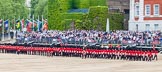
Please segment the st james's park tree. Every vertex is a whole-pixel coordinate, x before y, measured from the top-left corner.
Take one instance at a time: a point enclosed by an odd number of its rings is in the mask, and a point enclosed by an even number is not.
[[[15,18],[22,17],[20,18],[26,17],[27,17],[27,16],[29,12],[28,8],[25,6],[25,0],[1,0],[0,3],[0,16],[2,20],[2,18],[7,19],[13,19],[15,16]]]
[[[42,14],[44,18],[48,18],[48,0],[31,0],[31,16],[35,15],[33,16],[37,18],[39,16],[41,20]]]
[[[70,24],[74,23],[76,29],[84,29],[89,30],[93,29],[98,30],[106,30],[106,24],[107,18],[111,19],[110,20],[110,28],[111,30],[122,29],[121,24],[123,21],[123,19],[122,14],[118,13],[116,13],[109,15],[108,10],[107,0],[48,0],[48,15],[49,29],[62,30],[68,29],[70,28]],[[76,10],[74,9],[79,10],[87,9],[87,12],[85,13],[79,12],[75,12],[69,13],[70,10]],[[119,17],[122,19],[114,19],[114,17]],[[111,18],[108,17],[113,17]],[[119,21],[116,21],[117,20]],[[119,27],[116,27],[117,26]]]

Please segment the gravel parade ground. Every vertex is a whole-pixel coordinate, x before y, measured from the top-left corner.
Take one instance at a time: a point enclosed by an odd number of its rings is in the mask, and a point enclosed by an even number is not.
[[[147,62],[141,61],[131,61],[117,60],[99,59],[84,59],[73,57],[49,57],[43,56],[29,55],[25,55],[7,54],[0,54],[0,72],[161,72],[162,70],[162,55],[158,55],[159,59],[158,61]]]

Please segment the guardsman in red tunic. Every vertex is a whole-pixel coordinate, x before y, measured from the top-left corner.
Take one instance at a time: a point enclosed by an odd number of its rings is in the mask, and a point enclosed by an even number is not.
[[[133,52],[134,51],[130,50],[130,60],[133,60]]]
[[[153,60],[157,60],[156,61],[158,60],[158,55],[157,57],[158,51],[157,50],[153,50],[152,54],[153,52]]]
[[[113,60],[115,55],[114,53],[114,50],[111,50],[111,55]]]
[[[121,60],[124,59],[124,51],[122,50],[120,50],[120,58]]]
[[[3,52],[4,53],[6,53],[7,47],[8,46],[4,45]],[[17,48],[16,49],[17,51]]]
[[[75,54],[75,50],[76,49],[72,48],[72,58]]]
[[[126,50],[123,50],[124,58],[125,61],[126,59]]]
[[[131,51],[127,50],[127,54],[126,59],[129,60],[130,60],[130,52]]]
[[[87,58],[89,58],[90,52],[88,48],[86,51],[87,55],[86,53]]]
[[[38,49],[37,47],[38,55],[41,55],[41,48],[39,47]]]
[[[62,56],[63,55],[62,48],[59,48],[59,56]]]
[[[69,52],[70,54],[70,52],[69,48],[66,48],[66,54],[68,58],[70,56]]]
[[[96,51],[92,50],[91,51],[92,55],[91,53],[91,58],[95,58],[95,52]]]
[[[86,59],[86,50],[83,49],[82,54],[82,59]]]
[[[59,56],[59,48],[55,48],[55,56]]]
[[[140,61],[142,61],[143,57],[143,51],[141,49],[140,54]]]
[[[39,53],[42,57],[43,53],[43,48],[41,47],[39,47]]]
[[[70,57],[72,57],[72,51],[73,51],[71,47],[70,49]]]
[[[141,51],[137,50],[137,60],[140,61],[140,52]]]
[[[109,59],[112,59],[112,50],[109,49],[108,51],[109,53]]]
[[[0,53],[2,53],[3,46],[1,44],[0,47]]]
[[[113,50],[110,50],[110,58],[113,59]]]
[[[95,50],[95,58],[99,57],[98,56],[98,52],[99,51]]]
[[[136,51],[132,50],[132,60],[135,60],[135,52]]]
[[[66,56],[66,50],[65,46],[62,50],[63,54],[63,56]]]
[[[109,59],[109,50],[106,50],[106,58]]]
[[[94,50],[90,49],[91,53],[91,58],[94,58],[95,52],[94,54]]]
[[[67,52],[68,57],[70,57],[70,47],[69,49],[68,47]]]
[[[86,45],[84,45],[82,51],[82,59],[85,58],[86,60]]]
[[[116,59],[119,59],[119,50],[116,50]]]
[[[44,47],[42,47],[41,51],[43,56],[46,56],[46,48]]]
[[[48,48],[46,48],[47,56],[51,56],[49,55],[50,53],[50,49]]]
[[[130,49],[129,54],[129,60],[132,60],[132,51]]]
[[[140,50],[138,50],[137,53],[138,57],[137,58],[138,61],[141,61]]]
[[[31,55],[34,55],[34,49],[35,48],[31,47]]]
[[[104,51],[102,50],[100,50],[100,54],[101,56],[99,57],[104,58]]]
[[[17,46],[17,53],[19,56],[20,52],[20,48],[21,47]]]
[[[89,52],[90,58],[92,58],[93,51],[90,49]]]
[[[53,56],[54,52],[53,48],[51,48],[50,51],[51,56]]]
[[[76,48],[73,48],[73,55],[75,58],[76,54]]]
[[[135,51],[133,49],[132,54],[132,60],[136,61],[135,60]]]
[[[98,50],[98,58],[101,58],[101,52],[102,51]]]
[[[79,57],[79,48],[77,48],[76,51],[76,56]]]
[[[82,57],[82,49],[79,49],[79,56]]]
[[[148,59],[148,55],[147,51],[144,51],[144,54],[143,61],[147,61]]]
[[[136,51],[135,49],[134,54],[134,60],[137,61],[138,59],[137,49]]]
[[[72,49],[70,47],[69,51],[70,53],[70,57],[72,57]]]
[[[106,50],[103,50],[103,56],[106,60]]]
[[[152,52],[150,51],[148,51],[148,61],[152,61]]]

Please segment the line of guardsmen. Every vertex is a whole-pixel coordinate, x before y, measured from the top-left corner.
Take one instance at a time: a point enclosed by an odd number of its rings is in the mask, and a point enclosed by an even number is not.
[[[48,57],[53,56],[57,56],[74,57],[80,57],[84,59],[87,58],[95,58],[112,59],[124,60],[139,61],[147,61],[158,60],[157,53],[158,55],[158,51],[156,50],[145,50],[147,51],[139,50],[125,50],[117,48],[116,49],[111,47],[112,48],[104,49],[99,49],[101,50],[96,49],[74,48],[69,48],[61,47],[57,48],[41,47],[30,47],[18,46],[4,45],[0,45],[0,52],[3,53],[11,53],[22,54],[35,55],[50,56]]]

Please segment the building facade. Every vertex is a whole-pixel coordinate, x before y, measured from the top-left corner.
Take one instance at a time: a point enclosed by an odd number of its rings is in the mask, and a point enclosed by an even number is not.
[[[108,0],[107,3],[108,1],[109,12],[112,12],[117,11],[127,13],[129,10],[129,0]]]
[[[134,31],[156,31],[158,30],[162,31],[162,0],[130,0],[130,13],[129,17],[130,15],[129,20],[129,30]]]
[[[123,26],[125,30],[128,30],[128,26],[129,14],[129,6],[130,2],[129,1],[131,0],[108,0],[107,3],[108,1],[109,13],[119,12],[123,14],[124,15]]]

